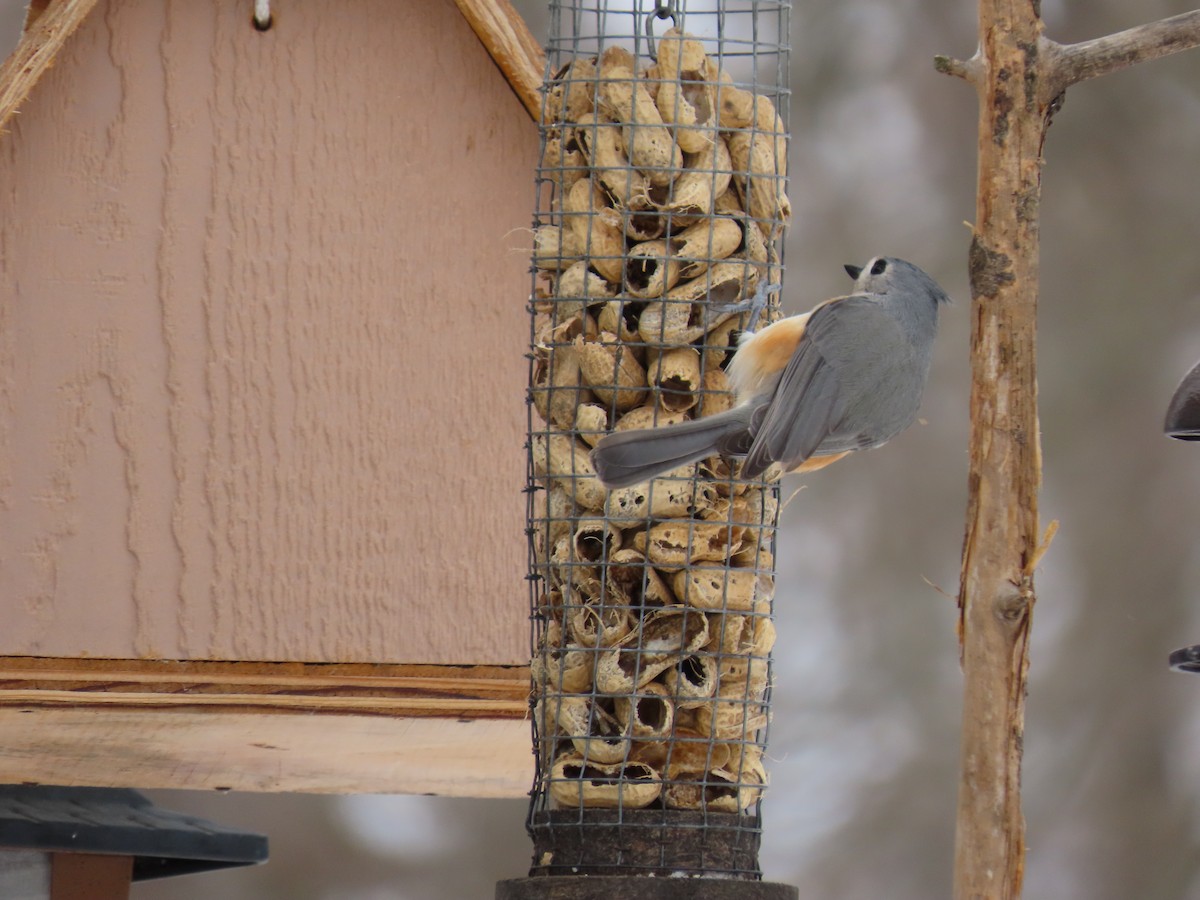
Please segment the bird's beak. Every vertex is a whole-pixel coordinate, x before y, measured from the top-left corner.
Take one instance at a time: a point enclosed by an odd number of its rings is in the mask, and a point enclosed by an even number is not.
[[[851,278],[857,280],[862,270],[862,267],[849,264],[845,264],[844,268]]]

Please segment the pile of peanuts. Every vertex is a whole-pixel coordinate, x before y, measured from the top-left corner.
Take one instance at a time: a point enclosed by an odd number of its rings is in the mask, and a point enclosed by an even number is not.
[[[597,57],[575,59],[548,84],[542,132],[543,223],[535,229],[531,404],[541,422],[530,424],[532,495],[530,525],[537,633],[532,666],[540,785],[553,807],[667,807],[741,813],[758,799],[766,783],[761,736],[767,722],[768,658],[775,634],[769,611],[774,584],[773,535],[778,513],[778,488],[768,480],[740,481],[735,464],[716,456],[678,468],[645,484],[609,491],[598,481],[587,454],[609,430],[657,427],[726,410],[733,403],[724,371],[748,317],[731,306],[779,277],[778,243],[790,212],[784,184],[787,139],[772,100],[736,86],[700,42],[672,28],[658,42],[656,63],[639,71],[630,52],[613,45]],[[763,322],[779,317],[772,303]]]

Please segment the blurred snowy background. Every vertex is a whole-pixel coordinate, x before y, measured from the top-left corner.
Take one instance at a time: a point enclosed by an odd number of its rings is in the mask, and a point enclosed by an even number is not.
[[[976,98],[970,87],[932,71],[934,53],[970,57],[975,45],[975,3],[965,0],[841,0],[797,3],[792,14],[790,194],[795,212],[787,249],[786,305],[797,312],[848,287],[841,265],[882,253],[907,257],[932,272],[957,301],[945,314],[920,425],[888,445],[783,488],[790,495],[779,540],[777,677],[762,861],[767,878],[797,885],[805,897],[919,900],[949,896],[956,794],[960,690],[954,608],[965,505],[968,317],[966,254],[974,208]],[[1200,447],[1167,440],[1160,431],[1167,400],[1200,348],[1200,54],[1195,51],[1073,87],[1048,137],[1042,211],[1042,278],[1039,374],[1045,468],[1042,520],[1060,519],[1062,529],[1038,572],[1024,777],[1029,849],[1025,896],[1058,900],[1167,900],[1200,897],[1200,679],[1168,672],[1168,651],[1200,640]],[[497,879],[522,875],[529,861],[522,800],[483,802],[420,797],[227,795],[156,791],[157,803],[270,835],[272,861],[263,867],[139,885],[133,897],[320,900],[488,899]],[[1048,35],[1062,42],[1083,40],[1186,10],[1193,4],[1160,0],[1042,0]],[[547,28],[544,2],[517,2],[539,38]],[[0,0],[7,41],[14,41],[22,4]]]

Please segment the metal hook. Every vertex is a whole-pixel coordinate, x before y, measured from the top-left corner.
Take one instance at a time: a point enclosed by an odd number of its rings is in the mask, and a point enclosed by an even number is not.
[[[655,19],[670,19],[672,27],[678,27],[679,21],[677,6],[677,0],[658,0],[653,10],[647,14],[645,21],[645,32],[649,57],[657,62],[657,57],[655,49],[655,37],[653,29],[653,23]]]

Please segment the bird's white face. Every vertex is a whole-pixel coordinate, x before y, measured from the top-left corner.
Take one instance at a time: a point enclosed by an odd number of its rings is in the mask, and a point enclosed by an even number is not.
[[[891,261],[884,257],[875,257],[868,261],[859,271],[855,278],[854,293],[885,293],[888,284],[891,280]]]

